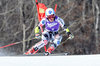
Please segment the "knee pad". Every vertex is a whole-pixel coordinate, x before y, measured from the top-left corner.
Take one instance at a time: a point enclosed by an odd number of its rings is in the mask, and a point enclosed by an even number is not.
[[[51,47],[52,45],[55,49],[57,46],[56,44],[51,44]]]
[[[48,38],[48,35],[47,34],[43,34],[45,35],[43,36]]]
[[[57,40],[54,40],[54,42],[56,45],[57,47],[59,45],[61,41]]]
[[[62,37],[63,36],[58,36],[54,41],[54,42],[56,45],[57,46],[61,43]]]
[[[48,40],[48,35],[47,34],[43,34],[42,36],[42,40]]]

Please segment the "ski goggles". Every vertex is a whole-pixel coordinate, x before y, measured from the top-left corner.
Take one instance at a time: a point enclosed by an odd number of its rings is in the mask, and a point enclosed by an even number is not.
[[[55,15],[54,14],[52,15],[47,16],[48,19],[55,18]]]

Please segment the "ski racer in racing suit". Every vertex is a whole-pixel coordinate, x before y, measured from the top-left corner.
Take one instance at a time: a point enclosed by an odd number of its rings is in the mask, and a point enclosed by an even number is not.
[[[50,43],[52,40],[52,42],[49,48],[47,49],[46,54],[47,55],[48,55],[58,47],[56,46],[59,46],[61,42],[62,38],[62,36],[58,34],[58,31],[60,26],[65,30],[67,34],[70,38],[70,39],[74,38],[73,34],[71,34],[71,33],[67,27],[66,27],[64,22],[63,19],[59,18],[61,17],[56,16],[54,10],[52,8],[48,8],[45,13],[46,17],[47,18],[43,18],[40,22],[39,24],[35,29],[35,34],[38,39],[39,35],[39,28],[40,30],[42,26],[45,26],[45,29],[43,33],[42,34],[42,40],[40,44],[36,44],[33,48],[32,52],[30,53],[32,53],[37,50],[43,47],[45,46],[43,45],[47,45],[49,41]]]

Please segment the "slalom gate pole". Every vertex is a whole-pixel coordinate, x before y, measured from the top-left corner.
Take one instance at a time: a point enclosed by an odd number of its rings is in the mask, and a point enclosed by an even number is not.
[[[37,8],[37,13],[38,11],[39,12],[39,9],[38,2],[39,1],[35,0]],[[46,46],[45,44],[44,47],[45,53],[47,51]],[[43,33],[43,29],[42,26],[40,26],[41,30],[42,34]],[[39,13],[38,14],[38,19],[40,22]]]
[[[13,43],[0,47],[1,48],[3,48],[7,47],[18,44],[23,42],[24,41],[20,41],[18,42]],[[31,40],[36,39],[35,36],[34,38],[26,40],[25,41],[25,42]]]
[[[11,43],[13,44],[9,44],[1,47],[0,48],[3,48],[14,45],[17,43]]]

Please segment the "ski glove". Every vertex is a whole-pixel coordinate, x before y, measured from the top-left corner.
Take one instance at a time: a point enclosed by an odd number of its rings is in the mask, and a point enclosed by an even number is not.
[[[40,34],[39,33],[39,27],[36,27],[35,30],[35,38],[37,39],[41,38]]]
[[[68,35],[68,39],[73,39],[74,37],[74,35],[69,32],[67,32]]]
[[[68,39],[73,39],[74,37],[73,33],[72,35],[68,28],[66,29],[65,29],[67,33],[68,37]]]
[[[39,33],[39,27],[36,27],[35,30],[35,34]]]

